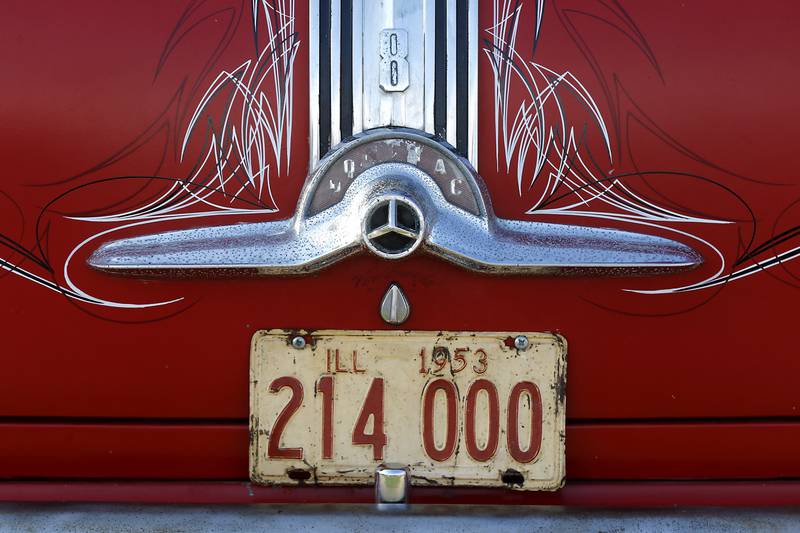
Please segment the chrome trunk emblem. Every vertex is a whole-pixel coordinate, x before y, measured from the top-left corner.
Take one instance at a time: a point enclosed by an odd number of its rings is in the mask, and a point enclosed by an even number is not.
[[[89,259],[91,266],[105,271],[148,274],[184,270],[224,269],[265,274],[301,274],[318,270],[366,248],[383,258],[401,258],[419,249],[470,270],[502,274],[554,274],[577,271],[621,274],[668,271],[698,266],[703,260],[691,247],[665,238],[610,229],[502,219],[495,216],[483,183],[466,161],[445,144],[419,132],[387,128],[362,135],[342,145],[324,161],[307,182],[293,219],[187,230],[119,240],[102,245]],[[412,152],[417,164],[407,163]]]
[[[574,271],[623,274],[691,268],[701,263],[700,255],[684,244],[659,237],[607,229],[496,218],[483,183],[474,169],[477,159],[477,0],[405,0],[401,2],[370,2],[363,0],[320,2],[310,0],[311,168],[315,169],[306,182],[293,219],[178,231],[111,242],[100,247],[88,260],[93,267],[112,272],[149,274],[187,270],[249,272],[260,274],[302,274],[315,271],[366,249],[385,259],[399,259],[421,250],[470,270],[502,274],[555,274]]]

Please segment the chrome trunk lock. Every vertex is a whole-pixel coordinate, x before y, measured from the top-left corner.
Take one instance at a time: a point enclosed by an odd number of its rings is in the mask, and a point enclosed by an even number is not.
[[[411,308],[407,298],[399,285],[393,283],[385,293],[380,306],[380,315],[387,324],[394,325],[399,325],[405,322],[408,318],[411,312]]]
[[[468,162],[444,142],[419,131],[403,129],[376,129],[343,143],[324,159],[306,183],[293,218],[278,221],[241,224],[168,232],[105,243],[89,259],[90,266],[110,272],[152,274],[191,270],[229,270],[267,275],[294,275],[318,271],[342,259],[366,250],[386,260],[400,259],[420,250],[470,270],[499,274],[556,274],[570,272],[611,273],[665,272],[695,267],[702,262],[700,255],[684,244],[660,237],[617,230],[571,225],[501,219],[495,216],[485,186]]]

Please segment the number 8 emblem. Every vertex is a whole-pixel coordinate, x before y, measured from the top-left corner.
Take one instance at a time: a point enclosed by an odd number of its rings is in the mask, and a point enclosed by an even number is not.
[[[406,58],[408,54],[408,33],[402,29],[386,29],[380,32],[380,53],[381,57],[380,70],[380,87],[387,92],[403,92],[409,87],[409,64]]]

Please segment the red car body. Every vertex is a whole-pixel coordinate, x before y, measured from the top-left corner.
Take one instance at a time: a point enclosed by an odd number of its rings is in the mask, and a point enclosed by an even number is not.
[[[519,2],[516,50],[521,62],[573,83],[562,103],[575,144],[598,184],[620,180],[626,187],[612,206],[595,199],[589,204],[567,185],[548,193],[545,173],[535,180],[535,157],[523,158],[500,132],[533,98],[517,80],[501,102],[495,96],[499,66],[493,48],[497,1],[479,1],[478,166],[498,215],[507,218],[612,227],[669,237],[694,247],[705,259],[699,269],[664,275],[624,276],[487,276],[420,254],[393,264],[371,255],[356,256],[310,276],[151,279],[111,276],[86,266],[88,254],[108,239],[197,226],[199,217],[153,217],[143,229],[111,215],[143,208],[201,165],[219,108],[207,108],[184,150],[187,127],[214,80],[253,58],[264,35],[254,31],[252,2],[229,0],[117,3],[88,1],[77,3],[9,1],[0,18],[0,62],[4,82],[0,99],[0,257],[1,261],[0,499],[243,502],[370,502],[371,488],[261,487],[248,482],[248,371],[250,338],[259,329],[386,329],[375,308],[389,283],[400,282],[415,310],[402,329],[468,331],[553,331],[568,339],[566,487],[554,493],[528,493],[502,489],[414,488],[412,502],[448,502],[652,505],[680,503],[788,504],[800,502],[800,424],[798,420],[800,369],[795,331],[800,264],[794,260],[800,224],[800,181],[794,168],[797,70],[796,3],[771,0],[746,10],[718,0],[695,3],[564,0]],[[291,7],[295,23],[291,123],[278,156],[268,155],[270,194],[254,194],[251,205],[228,213],[233,200],[202,219],[204,226],[290,217],[309,169],[308,3],[298,0]],[[548,130],[556,139],[567,126],[559,120]],[[576,105],[580,95],[590,95],[594,108]],[[153,308],[132,306],[175,300]]]

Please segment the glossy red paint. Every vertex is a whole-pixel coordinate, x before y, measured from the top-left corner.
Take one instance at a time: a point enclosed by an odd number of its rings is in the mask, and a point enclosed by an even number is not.
[[[711,290],[663,295],[632,294],[623,289],[675,287],[696,281],[716,269],[712,250],[700,247],[708,263],[698,272],[643,279],[485,277],[421,256],[391,264],[363,255],[306,278],[140,280],[114,277],[88,270],[83,263],[95,243],[73,257],[72,279],[106,299],[141,303],[181,297],[185,300],[164,308],[129,310],[82,304],[9,273],[0,274],[2,341],[0,348],[0,442],[0,478],[194,479],[246,479],[249,341],[256,329],[384,329],[376,308],[390,282],[399,282],[415,309],[404,330],[558,331],[569,340],[568,417],[572,420],[567,439],[568,488],[557,494],[529,496],[536,503],[799,503],[796,484],[574,484],[575,479],[771,479],[800,477],[798,416],[800,367],[795,336],[798,264],[790,263]],[[0,98],[0,234],[41,257],[47,269],[4,249],[1,257],[64,281],[61,269],[75,245],[110,226],[64,218],[133,207],[186,176],[201,153],[194,144],[181,162],[178,148],[193,109],[219,71],[236,67],[253,52],[246,1],[168,2],[149,0],[128,4],[92,0],[76,3],[8,1],[0,18],[0,61],[5,81]],[[798,70],[796,25],[800,4],[767,0],[744,16],[724,0],[624,2],[624,15],[609,13],[604,2],[571,0],[548,4],[536,61],[568,70],[585,82],[610,124],[616,155],[612,172],[653,171],[636,189],[651,199],[740,223],[702,228],[702,236],[736,259],[752,231],[758,243],[800,224],[800,185],[794,168]],[[118,499],[134,501],[365,501],[367,492],[353,489],[263,489],[236,485],[48,485],[0,484],[0,499]],[[308,168],[307,3],[298,0],[299,46],[293,89],[295,100],[290,171],[271,182],[277,215],[206,217],[204,224],[290,217]],[[532,194],[519,194],[514,176],[496,159],[491,110],[491,68],[481,51],[480,169],[501,217],[525,218]],[[429,491],[431,501],[524,501],[519,493]],[[118,237],[199,224],[192,220],[152,224],[115,233]],[[482,2],[480,28],[491,25],[491,2]],[[521,32],[519,47],[533,48],[533,31]],[[603,148],[593,136],[585,144],[595,154]],[[677,173],[662,180],[662,171],[702,175],[699,181]],[[84,423],[59,422],[59,417],[87,417]],[[532,28],[532,6],[525,7],[524,20]],[[681,419],[674,423],[646,423],[647,419]],[[750,422],[765,417],[782,417],[780,422]],[[95,416],[115,422],[91,423]],[[751,210],[757,224],[745,222]]]
[[[414,498],[412,503],[486,505],[490,502],[495,505],[559,505],[581,507],[627,508],[645,508],[687,506],[724,506],[793,507],[800,504],[800,484],[795,482],[702,482],[665,482],[633,483],[617,482],[589,483],[577,482],[556,493],[538,493],[531,497],[519,492],[503,492],[499,498],[497,491],[482,489],[455,490],[424,488]],[[94,502],[117,503],[222,504],[311,504],[320,503],[363,504],[372,502],[373,492],[370,488],[327,487],[284,488],[255,486],[249,483],[217,482],[9,482],[0,485],[0,501],[23,502]]]
[[[4,478],[33,479],[119,479],[244,480],[248,479],[247,460],[248,437],[246,423],[115,423],[86,421],[81,423],[9,423],[0,425],[0,470]],[[800,423],[775,421],[742,423],[630,423],[569,425],[567,431],[567,485],[577,481],[596,480],[717,480],[800,479],[800,459],[796,452],[800,443]]]

